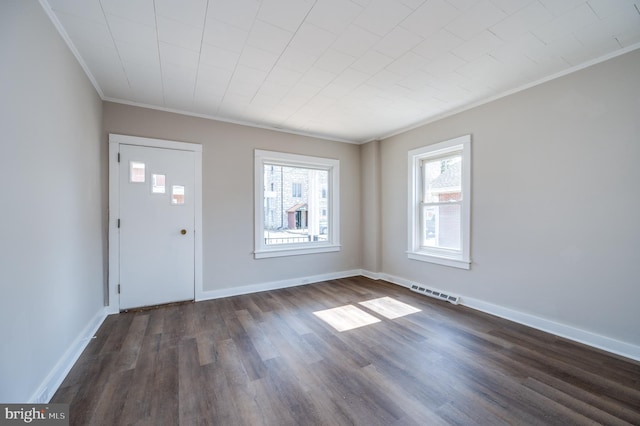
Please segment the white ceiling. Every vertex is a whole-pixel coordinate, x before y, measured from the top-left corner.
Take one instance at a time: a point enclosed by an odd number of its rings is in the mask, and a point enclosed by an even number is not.
[[[103,99],[143,105],[225,120],[358,143],[380,138],[574,68],[599,58],[640,47],[640,0],[118,0],[41,0],[80,60]]]

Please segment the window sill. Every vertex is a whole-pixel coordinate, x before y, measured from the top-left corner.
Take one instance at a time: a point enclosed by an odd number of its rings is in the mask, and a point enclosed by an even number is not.
[[[408,257],[409,259],[438,264],[457,268],[469,270],[471,262],[470,260],[463,260],[458,258],[446,257],[423,252],[407,252]]]
[[[341,247],[340,245],[321,245],[323,246],[311,247],[297,247],[256,250],[254,253],[254,258],[257,259],[279,257],[313,254],[340,251]]]

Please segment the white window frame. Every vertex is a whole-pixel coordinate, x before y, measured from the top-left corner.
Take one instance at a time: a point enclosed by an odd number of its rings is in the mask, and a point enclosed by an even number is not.
[[[407,254],[410,259],[465,269],[470,269],[470,228],[471,206],[471,135],[465,135],[453,139],[408,151],[408,180],[409,184],[408,203],[408,249]],[[462,163],[461,185],[462,191],[461,216],[461,245],[460,250],[453,250],[435,247],[421,246],[421,207],[423,192],[422,163],[426,160],[432,159],[461,151]]]
[[[257,259],[340,251],[339,195],[339,160],[256,149],[254,153],[255,166],[254,171],[254,194],[255,198],[254,227],[255,232],[254,239],[254,257]],[[318,241],[288,244],[268,245],[264,243],[264,165],[274,165],[278,166],[310,168],[328,171],[328,185],[329,191],[327,203],[328,212],[327,219],[329,233],[327,241]]]

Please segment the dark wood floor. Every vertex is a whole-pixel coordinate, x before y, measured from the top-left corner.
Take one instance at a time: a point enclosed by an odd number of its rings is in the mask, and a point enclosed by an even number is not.
[[[640,424],[640,363],[630,361],[463,307],[440,302],[387,283],[356,277],[293,288],[109,316],[51,401],[70,403],[71,424],[210,425],[324,425],[555,424]],[[381,321],[340,333],[313,313],[350,304]],[[421,310],[392,320],[358,303],[386,296]],[[349,322],[349,312],[337,317]]]

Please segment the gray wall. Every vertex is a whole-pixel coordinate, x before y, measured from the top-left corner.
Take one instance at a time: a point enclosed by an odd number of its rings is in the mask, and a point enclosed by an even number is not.
[[[104,127],[106,132],[203,144],[203,291],[218,290],[356,269],[361,265],[360,242],[360,146],[317,139],[142,108],[112,103],[104,103]],[[337,252],[256,260],[253,256],[254,242],[254,149],[270,150],[339,159],[341,179],[340,195],[341,251]]]
[[[362,218],[361,222],[362,234],[362,268],[367,271],[372,272],[381,272],[381,243],[380,239],[381,219],[381,194],[380,190],[381,186],[380,178],[381,174],[380,141],[373,141],[361,146],[361,163],[362,177],[361,196]]]
[[[103,308],[106,210],[106,170],[104,166],[101,136],[102,103],[89,81],[37,1],[12,0],[0,2],[0,126],[2,130],[0,152],[1,211],[0,224],[0,290],[0,402],[28,401],[81,332]]]
[[[633,344],[639,345],[640,255],[640,166],[640,49],[620,57],[382,141],[381,146],[382,272],[425,283],[431,286]],[[472,134],[472,220],[471,253],[473,263],[470,271],[435,265],[407,259],[407,150],[446,140],[463,134]]]

